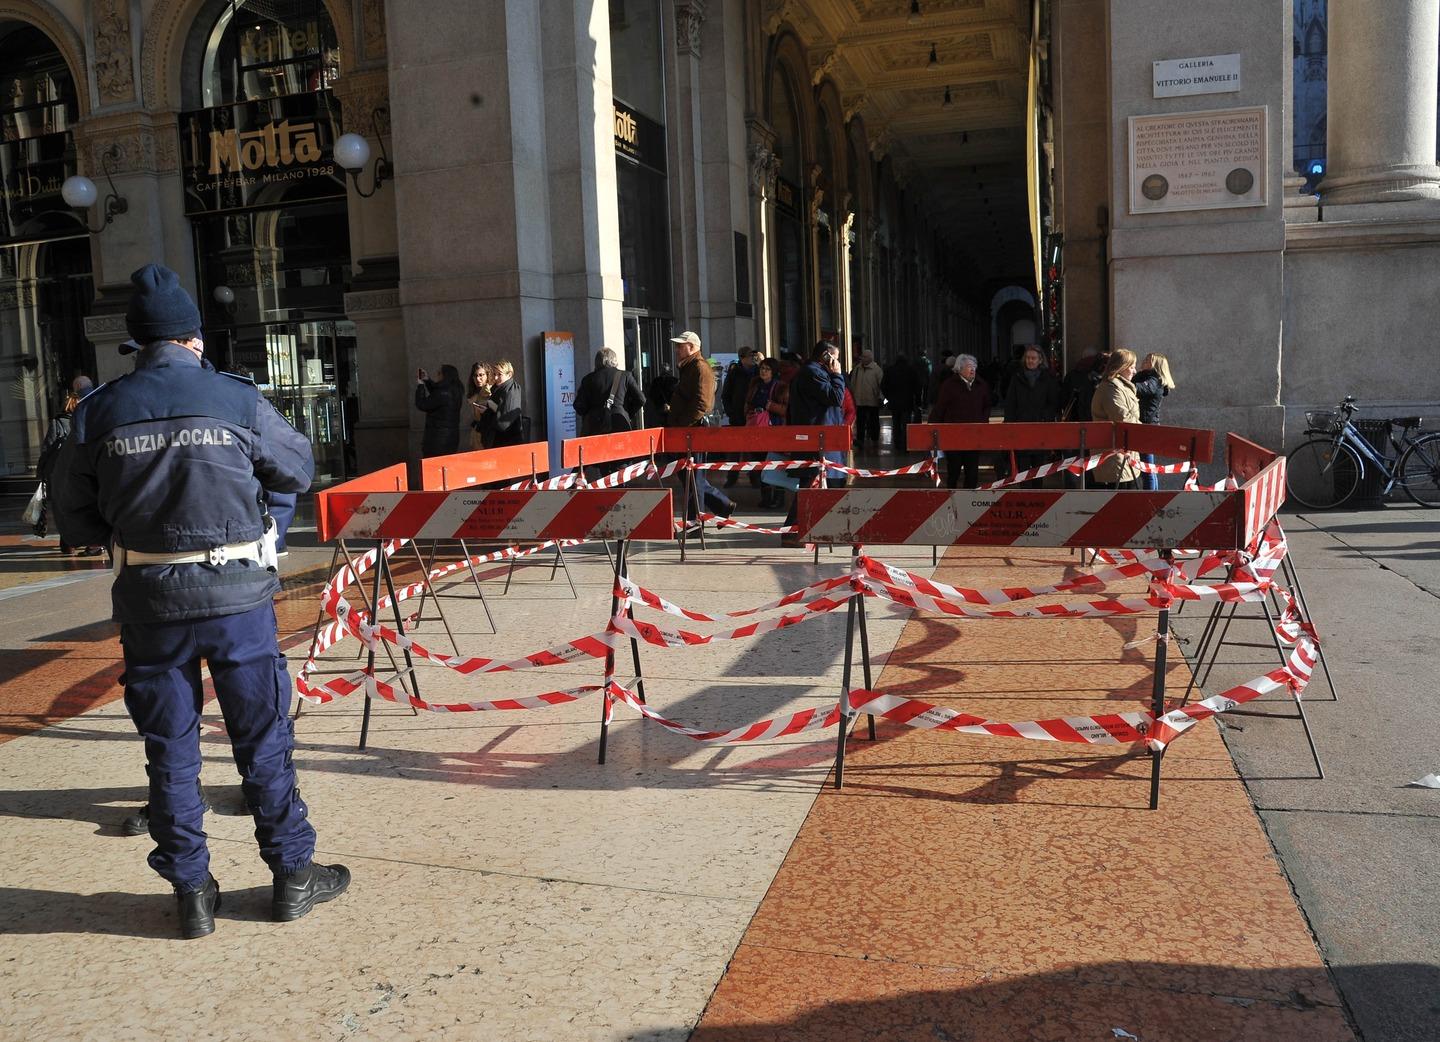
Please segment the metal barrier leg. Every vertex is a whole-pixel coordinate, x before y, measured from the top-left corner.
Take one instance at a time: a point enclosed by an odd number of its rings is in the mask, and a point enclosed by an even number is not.
[[[1188,701],[1189,696],[1196,686],[1198,672],[1208,650],[1210,641],[1215,632],[1218,622],[1218,618],[1224,607],[1223,603],[1217,602],[1212,608],[1191,662],[1190,678],[1182,702]]]
[[[572,593],[572,597],[578,600],[578,594],[569,570],[567,560],[564,554],[563,549],[557,541],[556,550],[556,563],[552,563],[552,571],[551,580],[553,581],[557,565],[564,571],[567,581]]]
[[[1164,715],[1165,677],[1169,628],[1169,608],[1162,608],[1159,613],[1157,632],[1157,644],[1153,685],[1152,710],[1157,721]],[[1152,752],[1152,767],[1149,808],[1155,811],[1159,805],[1162,761],[1165,750],[1161,749]]]
[[[312,631],[312,637],[306,657],[307,662],[311,660],[315,654],[324,617],[324,601],[323,596],[317,608],[317,616]],[[340,552],[338,542],[332,553],[332,559],[329,569],[329,575],[333,578]],[[297,697],[295,710],[292,719],[299,720],[305,700]]]
[[[509,566],[507,572],[506,580],[502,595],[508,595],[515,570],[518,558],[512,555],[509,560]]]
[[[864,591],[857,591],[853,599],[856,603],[859,634],[863,683],[867,691],[873,689]],[[875,718],[873,714],[867,713],[868,739],[872,742],[876,740]],[[859,556],[860,548],[857,546],[852,549],[852,569]]]
[[[430,579],[430,575],[435,557],[435,545],[432,541],[432,552],[428,564],[422,557],[416,544],[412,541],[411,546],[416,560],[421,569],[422,579],[422,588],[421,607],[417,613],[415,620],[417,627],[422,618],[425,596],[428,592],[435,601],[438,615],[450,641],[455,655],[459,656],[460,650],[440,602],[439,592],[434,587]],[[398,602],[395,606],[398,618]]]
[[[1229,629],[1238,608],[1238,602],[1231,604],[1219,636],[1212,644],[1210,660],[1204,667],[1204,674],[1196,681],[1203,687],[1207,682],[1211,671],[1217,660],[1220,649],[1224,644]]]
[[[490,610],[481,585],[481,581],[476,570],[467,543],[463,540],[459,540],[460,547],[472,580],[487,618],[487,622],[492,632],[498,635],[498,630]]]
[[[355,584],[365,610],[373,624],[377,623],[376,614],[373,605],[378,603],[379,596],[377,592],[373,601],[368,598],[363,583],[358,580],[358,571],[345,543],[341,541],[340,545],[351,570],[357,577]],[[392,650],[386,642],[385,649],[393,670],[400,678],[402,689],[410,693],[405,675],[400,671]],[[383,550],[383,541],[377,541],[377,581],[378,575],[379,561],[385,557]],[[367,650],[364,644],[361,644],[356,658],[364,657]]]
[[[380,571],[386,560],[383,540],[376,540],[376,557],[372,604],[378,604],[380,597],[381,576]],[[365,693],[365,699],[358,748],[363,750],[367,747],[368,733],[372,710],[372,700],[368,688]],[[367,676],[374,678],[375,653],[373,645],[368,649],[367,662],[365,669]],[[376,624],[375,611],[369,610],[372,625]],[[377,635],[373,640],[380,640]]]
[[[847,604],[847,620],[842,683],[839,705],[840,710],[838,724],[837,751],[835,765],[835,789],[840,789],[843,784],[843,778],[847,737],[851,718],[849,693],[850,689],[854,643],[856,610],[855,598],[850,598]]]
[[[602,692],[602,710],[598,756],[598,763],[602,765],[606,763],[609,721],[612,704],[612,697],[609,691],[609,684],[614,674],[615,654],[613,646],[607,649],[605,657],[605,688]],[[627,541],[622,539],[617,542],[615,562],[615,575],[618,585],[612,588],[612,599],[609,619],[614,619],[619,608],[618,580],[625,577],[625,558]],[[635,660],[638,668],[638,651]]]
[[[396,593],[387,559],[383,572],[385,584],[392,603],[392,613],[394,617],[397,633],[404,634],[404,626],[400,610],[399,600]],[[411,653],[408,647],[402,647],[402,652],[407,665],[406,673],[409,675],[413,689],[413,697],[420,698],[420,687],[417,673],[415,669]],[[418,716],[418,708],[412,705],[412,716]]]
[[[1302,724],[1307,742],[1317,769],[1318,779],[1323,780],[1325,776],[1322,763],[1317,750],[1305,711],[1301,695],[1297,692],[1294,696],[1299,718]]]
[[[1292,553],[1288,553],[1282,558],[1281,566],[1294,590],[1304,621],[1309,622],[1313,617],[1309,609],[1298,574],[1298,570],[1291,560]],[[1338,701],[1338,695],[1331,676],[1322,643],[1317,638],[1315,645],[1321,667],[1326,679],[1333,701]]]

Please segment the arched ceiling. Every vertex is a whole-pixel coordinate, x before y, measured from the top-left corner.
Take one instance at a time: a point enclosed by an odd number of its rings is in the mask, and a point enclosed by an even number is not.
[[[1009,276],[1025,277],[1032,269],[1026,195],[1025,128],[1031,0],[919,0],[919,14],[914,16],[910,0],[771,0],[770,15],[794,26],[807,48],[815,81],[828,77],[838,86],[846,115],[861,114],[873,149],[890,156],[908,192],[917,193],[932,225],[965,256],[968,268],[987,279]]]

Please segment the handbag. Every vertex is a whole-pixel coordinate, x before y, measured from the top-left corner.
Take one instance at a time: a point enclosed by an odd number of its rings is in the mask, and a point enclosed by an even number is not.
[[[769,413],[766,410],[760,409],[758,410],[752,410],[747,414],[746,421],[746,426],[766,427],[771,426]]]

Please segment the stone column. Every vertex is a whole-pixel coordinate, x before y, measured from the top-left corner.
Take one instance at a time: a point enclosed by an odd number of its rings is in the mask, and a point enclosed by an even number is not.
[[[773,197],[778,169],[778,159],[773,151],[774,135],[767,125],[755,118],[748,122],[750,138],[748,149],[752,239],[750,246],[751,266],[752,304],[754,311],[754,349],[774,358],[777,343],[772,320],[774,312],[771,293],[770,259],[771,253],[770,242],[773,225]]]
[[[569,330],[583,355],[622,338],[620,273],[607,18],[605,5],[542,0],[498,0],[487,3],[446,4],[446,31],[437,31],[405,5],[386,5],[399,267],[399,299],[407,357],[395,353],[386,372],[406,384],[418,365],[433,371],[447,361],[463,371],[476,359],[510,358],[520,376],[536,440],[544,436],[544,330]],[[422,419],[410,408],[410,450],[418,451]]]
[[[1306,223],[1318,220],[1318,199],[1305,190],[1306,177],[1295,170],[1293,159],[1295,135],[1294,126],[1295,118],[1294,73],[1290,75],[1285,77],[1283,95],[1283,140],[1287,151],[1283,163],[1284,177],[1282,190],[1284,199],[1284,218],[1286,223]],[[1283,14],[1287,24],[1294,24],[1293,9],[1293,0],[1283,0]]]
[[[702,0],[690,0],[675,4],[676,56],[674,70],[675,98],[670,107],[674,124],[674,166],[671,171],[674,262],[678,275],[674,308],[678,325],[698,331],[707,345],[710,341],[709,315],[706,287],[708,281],[707,258],[704,246],[704,224],[707,201],[702,165],[702,138],[704,132],[701,91],[701,44],[707,4]]]
[[[1402,216],[1364,204],[1416,202],[1431,203],[1440,199],[1440,168],[1436,167],[1437,49],[1440,45],[1440,0],[1390,0],[1382,5],[1366,0],[1329,0],[1329,76],[1327,120],[1329,172],[1321,186],[1326,220]]]
[[[93,275],[97,299],[85,321],[86,335],[95,347],[98,380],[109,380],[130,370],[130,360],[117,354],[118,345],[128,338],[122,317],[130,296],[129,274],[146,263],[161,262],[174,269],[192,296],[196,294],[194,254],[188,219],[184,215],[184,200],[178,161],[178,133],[174,115],[132,110],[95,115],[78,125],[75,134],[80,170],[95,182],[102,200],[83,217],[93,223],[102,220],[104,199],[110,192],[113,178],[114,192],[126,200],[127,209],[92,238]]]

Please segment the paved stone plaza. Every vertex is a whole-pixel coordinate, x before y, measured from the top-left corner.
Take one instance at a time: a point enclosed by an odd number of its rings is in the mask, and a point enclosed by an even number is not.
[[[1432,637],[1440,623],[1433,518],[1397,505],[1381,510],[1287,521],[1341,698],[1316,681],[1308,704],[1329,777],[1316,782],[1298,723],[1252,716],[1198,726],[1168,753],[1161,810],[1146,810],[1148,761],[1082,747],[920,732],[883,722],[873,746],[857,729],[842,791],[829,788],[833,730],[733,748],[702,747],[618,708],[607,765],[596,765],[599,700],[516,714],[428,715],[380,706],[366,751],[357,750],[360,703],[305,708],[298,721],[296,761],[325,859],[346,862],[356,874],[350,892],[294,925],[267,922],[268,885],[219,724],[203,734],[213,867],[226,896],[216,935],[191,944],[174,940],[174,899],[143,863],[149,839],[121,837],[118,822],[145,798],[142,752],[122,709],[105,571],[13,534],[3,548],[4,671],[0,772],[7,843],[0,845],[0,956],[8,981],[0,1037],[20,1039],[218,1037],[585,1039],[1110,1039],[1114,1028],[1157,1039],[1427,1039],[1436,1037],[1434,792],[1405,784],[1435,769]],[[1152,620],[943,621],[878,610],[870,628],[877,687],[1007,720],[1143,707],[1154,646],[1124,649]],[[754,641],[644,652],[650,703],[667,716],[699,727],[727,727],[833,701],[842,674],[841,612]],[[569,555],[579,597],[542,565],[523,568],[507,596],[500,565],[482,573],[500,633],[489,635],[477,601],[458,584],[444,606],[463,652],[521,654],[600,628],[609,606],[609,563],[597,549]],[[724,533],[681,565],[674,547],[645,547],[634,560],[637,580],[685,605],[710,610],[748,607],[847,567],[845,555],[778,549],[772,537]],[[1075,573],[1079,560],[1065,551],[947,553],[936,576],[973,586],[1037,584]],[[422,694],[437,701],[525,694],[595,682],[585,664],[464,683],[434,667],[421,671]],[[302,660],[330,550],[295,548],[279,612],[293,665]],[[1209,692],[1274,668],[1262,650],[1227,648]],[[872,547],[874,557],[929,575],[928,550]],[[1179,632],[1196,637],[1201,613],[1180,615]],[[1170,684],[1186,684],[1189,667],[1171,656]],[[432,620],[419,633],[446,648],[443,628]]]

